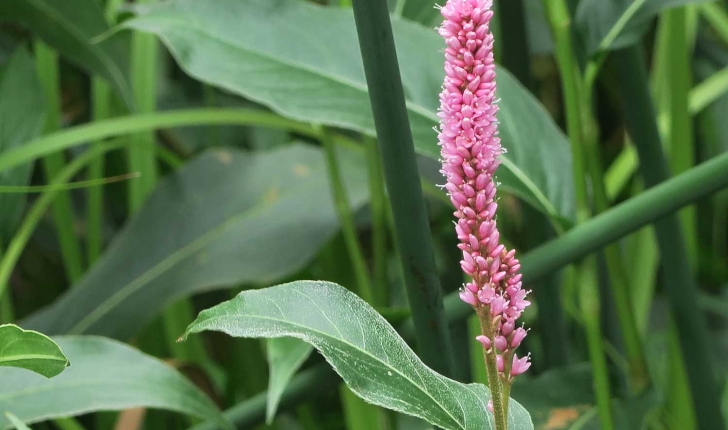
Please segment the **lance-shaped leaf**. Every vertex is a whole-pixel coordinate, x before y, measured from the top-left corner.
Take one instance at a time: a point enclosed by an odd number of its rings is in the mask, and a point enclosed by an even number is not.
[[[269,381],[267,394],[266,417],[266,421],[269,425],[273,420],[281,397],[289,381],[302,365],[312,352],[313,348],[308,344],[298,339],[289,337],[282,337],[267,340],[267,357],[269,365]]]
[[[0,366],[6,366],[26,369],[49,378],[57,376],[69,365],[69,361],[60,348],[52,339],[38,332],[23,329],[13,324],[0,325]]]
[[[184,335],[206,331],[220,331],[233,336],[274,338],[287,336],[300,338],[316,348],[342,377],[353,392],[370,403],[421,418],[446,430],[493,429],[492,415],[485,409],[491,393],[485,386],[478,384],[463,384],[442,376],[425,366],[388,322],[370,306],[351,292],[336,284],[317,281],[299,281],[260,290],[245,291],[229,301],[202,312]],[[533,428],[529,414],[515,401],[511,400],[509,410],[509,430],[527,430]]]
[[[203,419],[221,422],[221,415],[213,402],[199,389],[173,368],[122,343],[103,338],[90,336],[54,338],[73,363],[64,373],[52,379],[47,379],[29,372],[11,368],[0,368],[0,411],[10,411],[22,421],[29,424],[50,419],[106,410],[121,410],[138,407],[167,409]],[[6,416],[0,414],[0,428],[5,428],[11,423]]]
[[[350,9],[328,8],[297,0],[177,0],[142,9],[139,17],[124,23],[124,27],[157,34],[183,69],[193,77],[263,104],[283,115],[294,119],[351,129],[374,136],[375,131],[352,13]],[[573,189],[570,173],[570,153],[567,140],[540,104],[504,68],[498,68],[501,136],[507,152],[498,179],[503,184],[501,189],[515,194],[554,218],[571,218]],[[444,41],[434,30],[395,18],[393,28],[416,151],[438,160],[437,134],[432,129],[437,126],[438,94],[443,81]]]
[[[124,44],[117,38],[95,41],[94,39],[109,30],[102,8],[102,3],[95,0],[14,0],[10,1],[0,1],[0,21],[15,21],[24,24],[48,44],[59,51],[62,55],[78,65],[109,80],[119,92],[129,106],[133,105],[127,74],[128,68],[128,61]]]
[[[308,263],[340,227],[331,198],[324,157],[320,149],[309,145],[295,144],[269,152],[249,154],[234,150],[216,150],[201,156],[161,183],[137,215],[116,237],[101,258],[78,284],[48,308],[30,317],[23,325],[49,334],[98,334],[121,339],[129,338],[166,305],[188,294],[252,282],[269,283],[299,270]],[[365,164],[362,153],[341,150],[340,163],[351,204],[354,209],[361,208],[368,198]]]
[[[649,27],[650,21],[663,10],[688,4],[704,2],[709,0],[580,0],[576,14],[576,24],[585,38],[585,44],[589,54],[593,54],[599,51],[613,50],[623,48],[635,43],[642,37]]]

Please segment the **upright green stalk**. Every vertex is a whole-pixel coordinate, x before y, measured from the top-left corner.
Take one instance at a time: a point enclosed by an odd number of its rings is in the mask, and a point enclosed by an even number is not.
[[[453,374],[454,363],[438,277],[435,266],[432,243],[407,113],[386,0],[355,0],[353,4],[354,14],[380,149],[387,187],[394,217],[396,239],[400,252],[409,303],[415,325],[417,342],[423,361],[438,372],[447,375]]]
[[[373,277],[374,303],[379,306],[387,306],[389,302],[387,271],[387,251],[388,207],[380,156],[376,139],[365,137],[370,195],[370,208],[372,220]]]
[[[679,221],[674,213],[656,222],[655,228],[662,259],[661,264],[671,308],[679,334],[681,350],[687,369],[694,406],[700,429],[726,428],[720,407],[720,398],[712,363],[706,324],[697,302],[697,288],[691,274],[685,241]],[[614,58],[627,128],[636,144],[640,159],[640,168],[646,187],[654,186],[671,177],[663,152],[649,91],[646,67],[640,45],[614,52]]]
[[[320,136],[325,152],[332,197],[342,229],[344,239],[357,281],[359,295],[368,303],[374,304],[374,297],[367,267],[363,252],[357,234],[354,218],[345,187],[340,173],[339,164],[336,152],[336,147],[329,132],[324,127],[314,126]]]
[[[90,187],[87,191],[87,217],[86,226],[87,254],[88,261],[90,266],[97,260],[101,252],[102,246],[103,206],[103,191],[102,187]],[[101,78],[97,77],[92,77],[92,115],[95,120],[102,120],[110,117],[111,88],[109,84]],[[102,179],[104,172],[104,156],[102,154],[89,165],[88,178],[90,180]]]
[[[578,65],[574,58],[571,40],[570,17],[566,3],[562,0],[542,0],[547,13],[555,43],[556,57],[561,73],[567,121],[567,132],[570,138],[576,199],[577,224],[581,224],[589,219],[590,213],[584,162],[586,158],[583,148],[584,136],[581,78]],[[602,337],[598,317],[599,313],[588,314],[588,312],[599,308],[596,281],[591,272],[596,269],[596,259],[591,255],[577,264],[577,276],[581,281],[582,313],[594,376],[594,388],[597,395],[597,403],[603,429],[612,429],[613,425],[611,416],[610,391],[606,361],[601,345]]]
[[[692,78],[690,68],[690,49],[687,31],[687,20],[686,7],[669,9],[662,14],[658,31],[655,73],[658,78],[655,83],[655,90],[658,115],[667,117],[668,121],[663,137],[669,151],[669,163],[673,174],[679,174],[691,168],[695,163],[692,121],[692,117],[689,111],[689,94],[692,84]],[[688,255],[693,265],[697,265],[698,244],[695,206],[681,210],[679,217],[687,239]]]
[[[544,1],[544,5],[548,13],[557,46],[557,59],[562,75],[567,113],[567,124],[574,160],[581,153],[591,182],[593,199],[597,213],[602,213],[609,208],[604,181],[604,177],[599,158],[597,125],[591,110],[591,88],[583,84],[574,52],[571,33],[569,12],[563,0]],[[636,324],[629,292],[629,285],[620,251],[616,245],[610,245],[604,250],[618,318],[623,336],[630,366],[630,384],[633,392],[640,392],[650,383],[642,344]],[[582,177],[583,187],[586,188],[585,178]]]
[[[139,113],[153,113],[156,109],[156,85],[158,44],[156,36],[135,31],[132,36],[131,57],[131,77],[136,108]],[[155,186],[157,179],[157,168],[154,148],[155,142],[154,131],[138,132],[132,136],[132,143],[128,149],[128,158],[130,171],[141,172],[140,180],[130,182],[128,201],[130,214],[136,213]],[[139,4],[151,3],[155,0],[140,0]]]
[[[70,193],[66,192],[61,192],[53,203],[52,210],[64,265],[70,283],[74,283],[83,276],[84,266],[80,246],[75,235],[75,226],[73,208]],[[39,74],[40,81],[44,91],[47,104],[47,115],[45,131],[49,133],[58,130],[61,125],[61,102],[58,54],[41,41],[36,41],[35,50],[36,63]],[[45,175],[48,180],[56,176],[63,168],[66,163],[62,152],[48,154],[43,160],[43,164]]]
[[[493,412],[496,430],[507,430],[507,402],[508,396],[503,394],[505,387],[511,388],[508,384],[502,384],[500,380],[497,365],[495,347],[488,350],[481,348],[487,372],[488,386],[491,392],[491,399],[493,406]],[[489,339],[495,339],[497,327],[493,327],[493,319],[490,314],[490,306],[484,307],[477,307],[477,312],[481,327],[481,333]]]
[[[589,356],[593,368],[594,386],[597,406],[600,422],[600,429],[605,430],[615,429],[611,408],[611,395],[608,366],[603,347],[603,338],[600,317],[600,308],[598,288],[596,276],[596,259],[592,257],[585,261],[577,273],[580,314],[586,333]]]

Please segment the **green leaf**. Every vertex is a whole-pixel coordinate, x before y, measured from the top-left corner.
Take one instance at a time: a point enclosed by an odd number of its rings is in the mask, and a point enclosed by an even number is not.
[[[123,27],[157,34],[184,70],[196,79],[238,94],[267,106],[276,112],[294,119],[356,130],[373,136],[375,131],[352,13],[350,9],[328,8],[297,0],[219,0],[214,2],[195,0],[177,0],[142,9],[140,16],[124,23]],[[500,135],[508,152],[498,176],[504,190],[515,194],[551,216],[570,219],[573,209],[573,190],[570,169],[570,152],[567,140],[538,101],[503,68],[498,68],[498,77],[500,104]],[[439,158],[436,133],[438,96],[444,75],[442,52],[445,44],[435,31],[407,21],[394,19],[393,26],[416,151],[435,159]]]
[[[705,2],[709,0],[581,0],[578,5],[575,18],[577,26],[583,35],[586,48],[589,54],[594,54],[600,51],[614,50],[626,47],[635,43],[642,37],[649,27],[650,21],[663,10],[688,4]]]
[[[260,290],[242,292],[233,299],[202,312],[184,335],[210,330],[223,332],[236,337],[297,337],[314,346],[342,377],[354,393],[373,404],[418,417],[447,430],[493,429],[492,418],[485,408],[491,394],[485,386],[478,384],[463,384],[449,379],[426,367],[389,324],[372,307],[352,293],[337,284],[315,281],[299,281]],[[524,430],[533,428],[529,415],[517,402],[511,400],[509,410],[509,430]]]
[[[13,414],[9,412],[5,412],[5,415],[10,422],[15,428],[17,430],[30,430],[30,428],[23,423],[18,417]]]
[[[33,423],[53,418],[72,416],[101,410],[121,410],[138,407],[167,409],[203,419],[221,420],[221,414],[212,401],[198,388],[173,368],[150,356],[119,342],[95,336],[71,336],[53,338],[67,354],[73,365],[57,377],[49,380],[30,373],[8,368],[0,368],[0,411],[11,411],[26,423]],[[10,423],[4,417],[0,417],[0,428],[5,428]]]
[[[69,361],[56,343],[48,337],[35,331],[26,331],[13,324],[0,325],[0,366],[6,366],[26,369],[49,378],[59,375],[69,365]]]
[[[38,136],[42,132],[45,121],[45,104],[42,91],[32,59],[24,48],[18,48],[0,73],[0,154],[11,149],[18,147]],[[0,192],[0,247],[7,245],[19,223],[24,208],[26,196],[19,194],[11,195]],[[27,163],[8,170],[0,171],[0,186],[7,186],[26,185],[30,178],[32,163]]]
[[[140,212],[117,235],[100,259],[80,282],[50,307],[33,315],[25,322],[25,326],[50,334],[98,334],[120,339],[128,339],[165,306],[186,295],[246,283],[270,283],[303,268],[338,229],[339,224],[331,201],[324,157],[320,149],[302,144],[295,144],[274,151],[248,154],[234,150],[211,151],[187,164],[184,168],[162,181]],[[368,198],[365,163],[361,154],[348,150],[340,153],[340,161],[353,208],[360,209]]]
[[[281,396],[287,385],[290,380],[307,359],[313,350],[310,345],[298,339],[289,337],[281,337],[267,340],[267,355],[270,374],[267,395],[266,421],[269,425],[274,419]]]
[[[133,106],[128,78],[128,60],[124,44],[117,38],[109,39],[96,43],[93,39],[109,30],[101,3],[95,0],[14,0],[12,1],[0,1],[0,21],[16,21],[24,24],[47,43],[76,64],[102,76],[112,83],[129,106]]]

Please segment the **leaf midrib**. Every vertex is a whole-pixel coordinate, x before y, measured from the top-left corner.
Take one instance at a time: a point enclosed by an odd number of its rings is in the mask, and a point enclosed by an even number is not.
[[[436,399],[426,390],[396,368],[383,361],[378,357],[368,352],[349,342],[344,338],[338,338],[329,334],[295,322],[267,316],[257,315],[228,315],[208,317],[204,322],[218,320],[223,320],[227,318],[256,318],[276,322],[320,334],[322,336],[339,342],[383,364],[386,368],[391,369],[425,394],[462,429],[466,430],[462,423],[455,417]],[[288,335],[307,341],[304,338],[296,333]]]
[[[29,360],[59,361],[60,362],[67,363],[67,359],[64,357],[60,357],[55,355],[41,354],[19,354],[21,355],[0,356],[0,365],[4,365],[4,363],[10,363],[18,361]]]

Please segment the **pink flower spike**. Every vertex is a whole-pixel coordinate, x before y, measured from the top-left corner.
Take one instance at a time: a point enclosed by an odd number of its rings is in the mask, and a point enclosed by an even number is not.
[[[439,98],[440,102],[438,138],[442,163],[441,171],[447,181],[444,187],[455,209],[457,246],[463,253],[461,269],[473,279],[466,282],[460,294],[461,299],[476,309],[489,335],[475,338],[488,350],[489,361],[495,358],[500,376],[505,377],[503,363],[522,342],[527,332],[524,328],[516,329],[516,320],[530,303],[521,284],[520,263],[515,256],[515,250],[508,250],[502,242],[496,220],[498,206],[497,183],[494,176],[501,162],[500,157],[505,151],[501,146],[498,127],[498,104],[496,70],[493,52],[494,40],[490,24],[493,17],[493,0],[447,0],[441,11],[444,21],[438,31],[444,42],[444,80]],[[527,356],[514,364],[510,377],[525,371],[530,364]]]
[[[489,400],[486,407],[487,407],[487,409],[490,413],[494,413],[494,408],[492,400]]]

